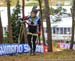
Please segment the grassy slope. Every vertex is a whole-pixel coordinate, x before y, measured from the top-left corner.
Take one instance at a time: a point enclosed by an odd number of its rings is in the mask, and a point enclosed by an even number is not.
[[[13,56],[2,56],[0,57],[0,61],[62,61],[60,60],[65,61],[75,61],[75,51],[67,50],[68,51],[56,52],[52,53],[38,54],[35,56],[31,56],[28,54],[24,54]]]
[[[25,4],[27,5],[25,6],[29,6],[38,5],[38,2],[30,2]],[[11,6],[15,6],[17,1],[18,0],[10,0],[11,2]],[[0,1],[0,3],[4,3],[1,5],[0,4],[1,8],[2,6],[6,6],[6,2],[1,0]]]
[[[16,5],[16,1],[18,0],[10,0],[11,2],[11,6],[15,6]],[[0,6],[6,6],[6,1],[4,1],[0,0],[0,3],[4,3],[1,5]]]

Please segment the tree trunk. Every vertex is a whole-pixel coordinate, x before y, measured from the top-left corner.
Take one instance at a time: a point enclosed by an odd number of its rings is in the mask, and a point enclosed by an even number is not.
[[[52,40],[51,27],[50,16],[49,9],[49,5],[48,0],[44,0],[45,4],[45,9],[46,17],[47,29],[47,34],[48,46],[48,52],[52,52],[53,50],[52,44]]]
[[[8,35],[9,33],[8,37],[9,43],[13,43],[12,32],[11,20],[10,9],[10,0],[6,0],[7,2],[7,12],[8,16],[7,14],[8,18]]]
[[[74,20],[73,9],[71,10],[72,12],[72,33],[71,40],[70,49],[73,49],[73,45],[74,39]]]
[[[3,31],[1,19],[1,15],[0,17],[0,45],[3,41]]]
[[[42,4],[41,0],[37,0],[39,1],[40,13],[40,15],[41,19],[40,17],[41,22],[42,34],[43,39],[43,43],[45,46],[45,41],[44,32],[43,23],[42,12]]]
[[[75,0],[73,0],[73,5],[71,10],[72,16],[72,33],[71,40],[70,49],[73,49],[74,38],[75,30],[75,11],[74,13],[75,9]]]
[[[25,17],[24,11],[25,13],[24,9],[25,5],[25,0],[22,0],[22,13],[23,19],[24,21],[24,15]],[[25,30],[24,35],[25,43],[27,43],[27,35],[26,24],[23,24]]]

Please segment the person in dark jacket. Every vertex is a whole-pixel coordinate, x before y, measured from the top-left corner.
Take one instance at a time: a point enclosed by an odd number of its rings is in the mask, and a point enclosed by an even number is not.
[[[38,9],[37,11],[34,7],[31,12],[31,15],[28,17],[23,18],[28,21],[25,22],[28,24],[28,33],[27,37],[28,39],[28,43],[30,47],[30,55],[35,55],[36,47],[36,42],[38,34],[40,35],[40,19],[37,15]],[[32,44],[32,42],[33,42],[33,43]]]

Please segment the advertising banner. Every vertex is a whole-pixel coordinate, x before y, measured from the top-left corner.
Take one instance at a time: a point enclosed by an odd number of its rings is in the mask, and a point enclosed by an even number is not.
[[[6,55],[15,54],[24,53],[28,53],[30,50],[30,48],[28,44],[0,44],[0,55]],[[36,52],[38,52],[43,53],[43,49],[44,51],[43,46],[44,45],[37,45],[36,48]]]

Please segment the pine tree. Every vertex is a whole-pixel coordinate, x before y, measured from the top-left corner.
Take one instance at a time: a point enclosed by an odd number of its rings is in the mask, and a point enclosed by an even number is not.
[[[12,28],[13,38],[14,41],[17,42],[18,34],[19,30],[20,29],[16,27],[16,22],[18,19],[18,14],[20,13],[20,9],[19,0],[17,0],[17,3],[15,9],[13,9],[13,13],[11,17]]]

